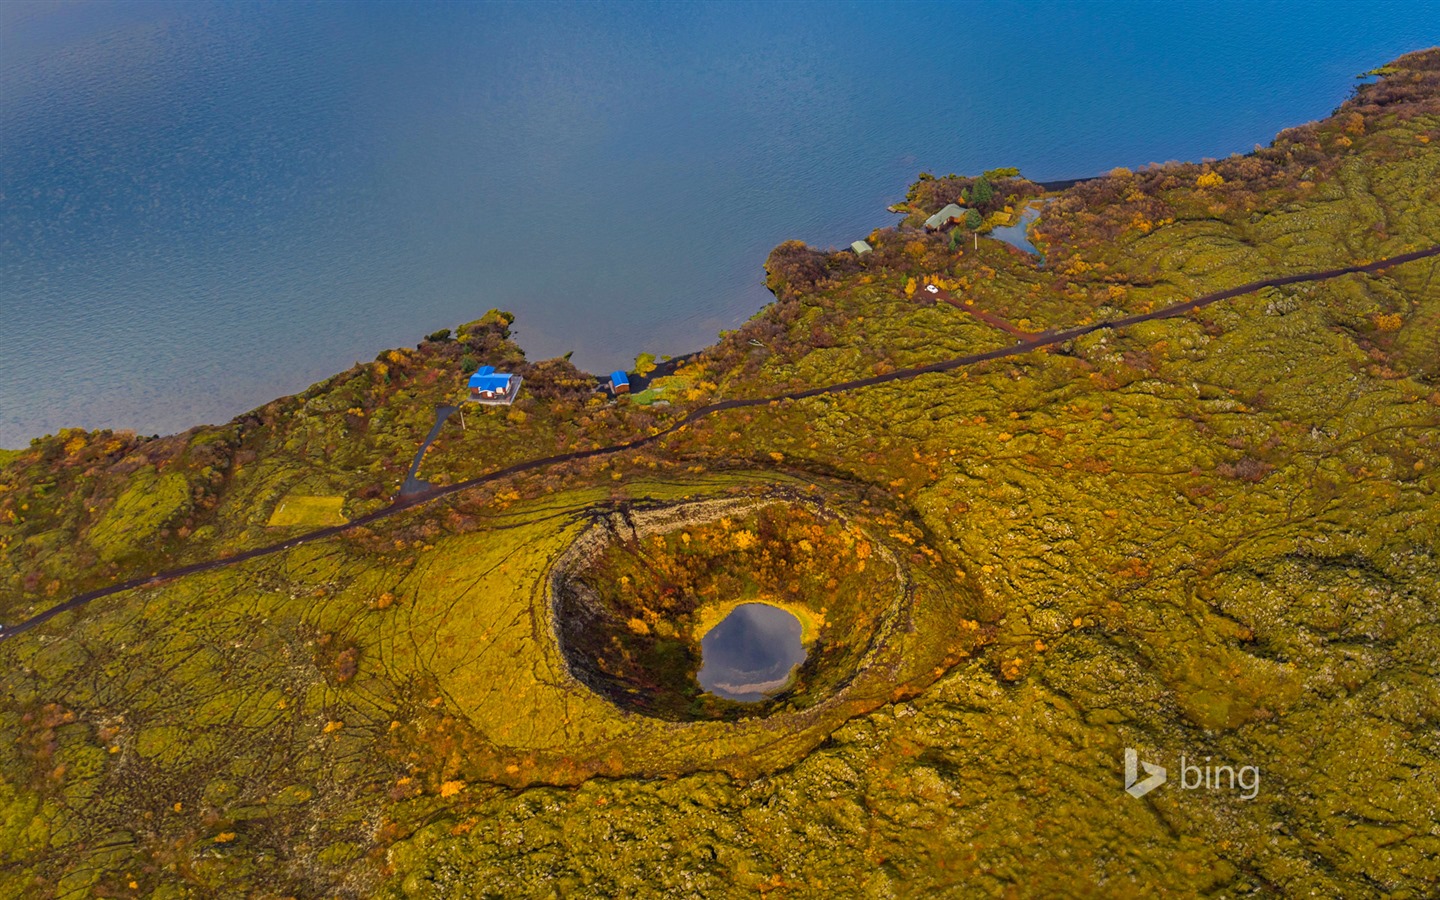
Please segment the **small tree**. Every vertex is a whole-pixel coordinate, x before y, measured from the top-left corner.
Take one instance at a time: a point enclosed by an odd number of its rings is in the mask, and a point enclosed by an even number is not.
[[[965,219],[965,226],[972,231],[978,230],[983,225],[983,218],[978,210],[973,208],[968,210]]]
[[[647,376],[656,369],[655,355],[651,353],[640,353],[635,360],[635,370],[636,374],[642,377]]]
[[[972,185],[969,196],[972,203],[978,206],[982,206],[990,202],[994,196],[994,189],[988,179],[982,176]]]

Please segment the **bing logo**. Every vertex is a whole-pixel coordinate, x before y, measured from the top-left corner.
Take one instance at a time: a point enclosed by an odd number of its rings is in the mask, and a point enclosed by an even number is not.
[[[1240,790],[1240,799],[1251,800],[1258,796],[1260,781],[1260,770],[1255,766],[1210,765],[1211,757],[1205,757],[1205,765],[1190,763],[1185,756],[1180,756],[1179,787],[1186,790]],[[1165,784],[1168,779],[1166,768],[1140,759],[1136,749],[1127,747],[1124,754],[1125,791],[1133,797],[1140,798]],[[1142,768],[1145,776],[1140,778]]]
[[[1132,797],[1139,798],[1165,783],[1167,779],[1166,768],[1139,760],[1137,750],[1127,747],[1125,751],[1125,789]],[[1138,768],[1142,764],[1147,776],[1143,781],[1138,779]]]

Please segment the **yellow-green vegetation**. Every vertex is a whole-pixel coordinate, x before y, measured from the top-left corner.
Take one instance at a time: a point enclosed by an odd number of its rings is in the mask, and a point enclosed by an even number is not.
[[[184,476],[177,473],[157,475],[153,469],[145,468],[131,475],[126,489],[87,534],[88,541],[105,561],[114,560],[144,549],[157,537],[161,530],[188,511],[190,500],[189,486]]]
[[[343,524],[346,520],[342,512],[345,498],[337,496],[319,496],[289,495],[278,504],[267,523],[271,527],[308,526],[325,526]]]
[[[1096,332],[1047,350],[851,392],[718,412],[643,448],[501,479],[275,555],[105,598],[0,642],[0,896],[790,896],[1431,895],[1440,879],[1440,744],[1440,265],[1433,257],[1378,273],[1260,291],[1174,318]],[[275,509],[290,495],[340,497],[349,520],[386,506],[441,404],[481,359],[526,375],[517,405],[446,423],[421,476],[446,485],[516,462],[650,435],[705,403],[823,385],[1013,344],[1014,336],[904,286],[941,278],[975,308],[1035,331],[1132,314],[1257,279],[1354,264],[1440,243],[1440,50],[1398,59],[1331,116],[1244,157],[1115,173],[1055,195],[1031,232],[1047,264],[982,237],[978,248],[905,228],[877,231],[864,258],[784,243],[768,262],[776,302],[685,365],[669,406],[612,403],[563,361],[524,362],[499,311],[218,426],[158,440],[68,429],[0,462],[0,622],[13,623],[90,587],[267,543]],[[690,681],[694,643],[725,607],[747,597],[803,612],[814,651],[785,695],[746,709],[701,698]],[[1180,755],[1260,769],[1256,797],[1176,785]],[[1171,768],[1172,782],[1137,800],[1121,790],[1123,748]],[[910,191],[915,216],[974,186],[975,179],[925,179]],[[996,171],[993,203],[1018,206],[1041,190]]]
[[[632,395],[629,402],[641,405],[651,404],[659,401],[694,404],[698,401],[713,400],[714,396],[710,393],[716,386],[703,380],[701,371],[696,367],[688,367],[682,364],[676,371],[671,374],[655,378],[648,384],[645,390]]]
[[[794,742],[816,727],[822,735],[863,706],[882,703],[898,692],[913,692],[982,643],[988,630],[974,619],[982,607],[959,573],[944,567],[916,524],[858,498],[842,482],[812,481],[801,488],[784,478],[759,495],[667,505],[659,509],[625,508],[600,519],[556,566],[552,578],[552,614],[570,674],[619,708],[671,721],[756,719],[747,727]],[[703,633],[736,604],[764,598],[797,613],[809,647],[807,659],[790,689],[764,704],[738,704],[702,692],[696,679]],[[744,734],[742,727],[728,729],[687,751],[694,761]],[[725,769],[750,774],[771,764],[756,755],[749,763],[725,763]]]

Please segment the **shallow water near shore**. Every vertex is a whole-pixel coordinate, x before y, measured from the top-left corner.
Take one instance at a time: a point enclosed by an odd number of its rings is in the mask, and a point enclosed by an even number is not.
[[[518,313],[518,339],[534,359],[571,352],[582,369],[609,372],[642,351],[677,354],[703,346],[768,302],[761,266],[770,248],[787,238],[840,247],[895,219],[885,212],[921,169],[943,174],[1014,164],[1037,180],[1096,174],[1114,166],[1242,152],[1342,101],[1359,71],[1434,40],[1435,4],[1147,6],[1127,3],[806,6],[652,5],[31,5],[0,6],[0,447],[72,425],[164,433],[228,418],[390,348],[501,306]]]
[[[1031,242],[1028,237],[1028,230],[1040,215],[1040,207],[1032,206],[1022,211],[1015,224],[1007,226],[999,226],[992,229],[988,236],[1003,241],[1028,253],[1036,255],[1040,255],[1038,250]]]

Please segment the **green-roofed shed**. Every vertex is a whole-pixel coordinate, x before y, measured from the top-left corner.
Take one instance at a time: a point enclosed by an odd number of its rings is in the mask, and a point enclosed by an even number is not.
[[[953,222],[963,220],[967,213],[966,209],[952,202],[927,219],[924,224],[925,228],[932,231],[941,230]]]
[[[873,248],[865,241],[860,240],[851,243],[851,249],[858,255],[862,255],[871,252]]]

